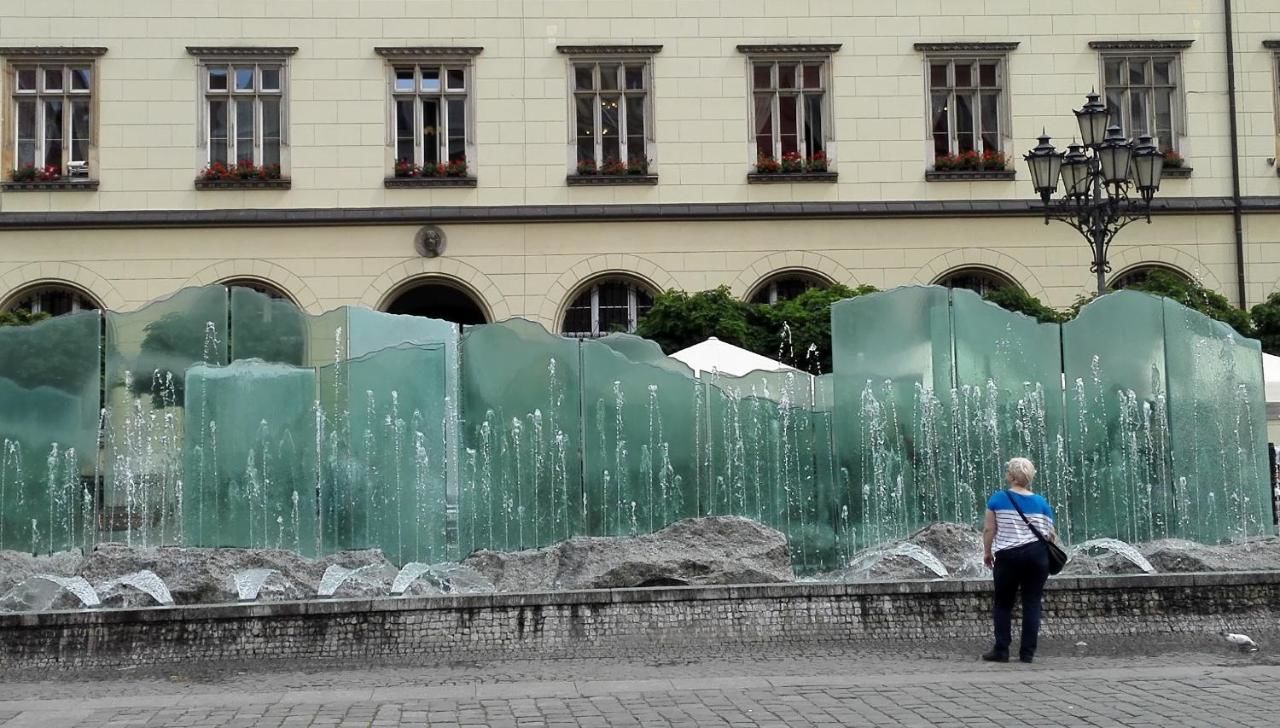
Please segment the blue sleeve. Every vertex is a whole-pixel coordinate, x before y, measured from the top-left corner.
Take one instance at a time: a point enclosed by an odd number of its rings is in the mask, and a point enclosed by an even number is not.
[[[996,492],[990,496],[987,502],[987,509],[992,511],[996,510],[997,505],[1002,504],[1007,505],[1007,502],[1001,497],[998,504],[997,499],[1003,492]]]
[[[1042,495],[1041,498],[1044,503],[1044,508],[1047,515],[1050,521],[1056,523],[1055,513],[1051,505]]]

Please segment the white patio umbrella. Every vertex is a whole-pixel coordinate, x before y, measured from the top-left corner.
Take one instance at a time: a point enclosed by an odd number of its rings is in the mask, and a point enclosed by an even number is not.
[[[791,367],[755,353],[711,337],[705,341],[670,355],[671,358],[681,361],[692,369],[697,377],[703,372],[714,372],[725,375],[739,377],[754,371],[798,371]]]

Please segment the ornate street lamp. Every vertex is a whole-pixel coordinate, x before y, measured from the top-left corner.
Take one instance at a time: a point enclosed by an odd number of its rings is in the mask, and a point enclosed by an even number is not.
[[[1051,219],[1064,222],[1079,231],[1089,242],[1093,256],[1090,270],[1096,274],[1098,295],[1105,293],[1105,279],[1110,267],[1107,256],[1110,244],[1120,230],[1136,220],[1145,219],[1149,224],[1151,202],[1159,187],[1163,164],[1161,152],[1150,136],[1142,135],[1136,144],[1125,137],[1117,125],[1108,126],[1109,112],[1097,93],[1090,93],[1084,106],[1074,111],[1081,134],[1081,144],[1072,143],[1065,154],[1054,149],[1047,134],[1040,137],[1038,145],[1024,156],[1030,170],[1034,189],[1044,205],[1046,226]],[[1060,181],[1063,195],[1055,200]],[[1130,189],[1138,193],[1130,197]]]

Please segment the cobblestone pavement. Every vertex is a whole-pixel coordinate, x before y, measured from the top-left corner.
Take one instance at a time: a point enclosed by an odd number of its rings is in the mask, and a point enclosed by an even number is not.
[[[512,728],[639,726],[1156,726],[1163,728],[1279,725],[1280,716],[1280,648],[1272,658],[1267,644],[1280,646],[1280,639],[1261,640],[1261,652],[1244,655],[1207,636],[1171,641],[1109,641],[1100,647],[1047,644],[1037,665],[977,663],[978,645],[826,646],[787,652],[730,652],[698,655],[638,654],[604,660],[515,661],[432,664],[405,662],[361,665],[225,665],[49,675],[0,674],[0,728],[164,726],[246,728],[250,726],[432,726]]]

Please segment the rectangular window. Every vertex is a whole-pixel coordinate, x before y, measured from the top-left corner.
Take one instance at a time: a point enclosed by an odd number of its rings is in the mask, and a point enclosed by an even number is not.
[[[282,163],[282,147],[284,136],[283,102],[284,88],[284,63],[275,62],[259,62],[207,63],[202,69],[205,103],[205,138],[208,163],[227,166],[279,168]]]
[[[28,64],[12,66],[13,89],[12,104],[14,118],[12,143],[16,170],[47,170],[55,176],[89,177],[89,162],[93,123],[92,110],[93,66],[89,62],[76,63]]]
[[[1005,66],[1003,57],[930,57],[927,61],[929,97],[930,130],[934,159],[967,154],[992,155],[1004,152],[1008,133],[1005,124]]]
[[[424,167],[467,163],[472,143],[469,118],[470,100],[470,68],[467,64],[443,62],[444,63],[396,64],[391,73],[391,89],[395,166],[413,165]]]
[[[1178,55],[1166,54],[1107,54],[1103,56],[1103,86],[1106,103],[1110,112],[1110,123],[1120,126],[1127,138],[1134,138],[1147,134],[1153,137],[1162,152],[1177,151],[1183,132],[1181,122],[1181,97],[1179,89]]]
[[[790,58],[783,60],[752,59],[751,64],[752,101],[751,106],[751,126],[755,152],[758,158],[781,160],[795,158],[810,159],[825,156],[831,135],[827,93],[827,62],[823,59],[801,59]]]
[[[650,63],[644,59],[616,58],[596,61],[576,60],[572,63],[572,81],[575,155],[579,172],[588,172],[593,170],[620,171],[624,168],[647,172],[651,156],[649,131],[652,127],[650,116]]]

